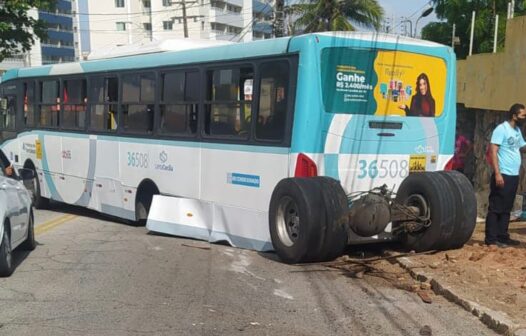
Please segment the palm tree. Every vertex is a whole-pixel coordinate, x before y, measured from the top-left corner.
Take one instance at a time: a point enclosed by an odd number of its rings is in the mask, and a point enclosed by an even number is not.
[[[305,2],[291,6],[291,11],[300,16],[295,23],[296,27],[301,27],[304,33],[326,31],[352,31],[357,30],[353,24],[369,28],[379,29],[384,13],[383,9],[377,0],[305,0]]]

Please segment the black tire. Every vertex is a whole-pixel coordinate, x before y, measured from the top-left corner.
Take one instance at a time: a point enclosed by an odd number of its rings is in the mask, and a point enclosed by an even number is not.
[[[147,219],[153,200],[154,195],[160,194],[158,187],[150,180],[140,183],[138,188],[135,203],[135,226],[146,226]]]
[[[329,261],[341,256],[344,252],[348,242],[348,202],[347,197],[339,181],[329,177],[314,177],[320,184],[325,212],[325,231],[323,234],[323,240],[322,247],[317,259],[320,261]]]
[[[325,226],[324,203],[321,195],[320,184],[315,180],[308,178],[287,178],[279,181],[272,194],[269,209],[269,226],[272,243],[277,254],[284,262],[290,264],[313,261],[317,259],[322,248]]]
[[[0,277],[6,277],[10,276],[13,272],[14,268],[13,267],[12,253],[11,244],[7,230],[4,230],[3,236],[1,237],[0,248]]]
[[[35,188],[34,187],[34,192],[32,192],[33,200],[33,204],[36,209],[47,209],[49,206],[49,199],[42,196],[41,195],[41,191],[39,179],[39,178],[35,169],[34,172],[35,176],[34,180],[34,184]]]
[[[440,174],[435,172],[424,172],[420,173],[413,173],[403,180],[398,190],[396,197],[397,203],[406,204],[412,199],[420,197],[425,201],[430,213],[430,218],[431,222],[430,226],[414,233],[404,233],[401,237],[403,243],[406,248],[410,250],[414,250],[418,252],[432,250],[443,250],[448,248],[450,240],[452,237],[455,224],[456,212],[455,200],[450,189],[446,178]]]
[[[137,200],[135,209],[136,215],[136,220],[134,223],[135,226],[145,226],[146,224],[149,209],[147,209],[147,205],[146,205],[144,200],[140,199],[138,200]]]
[[[36,248],[37,244],[35,239],[34,224],[34,220],[32,212],[29,217],[28,234],[26,239],[20,246],[21,250],[32,251]]]
[[[455,228],[450,243],[449,248],[453,249],[460,248],[470,239],[476,226],[477,210],[477,202],[474,190],[472,185],[468,178],[463,174],[457,171],[443,171],[439,173],[445,177],[454,196],[456,207],[456,213]]]

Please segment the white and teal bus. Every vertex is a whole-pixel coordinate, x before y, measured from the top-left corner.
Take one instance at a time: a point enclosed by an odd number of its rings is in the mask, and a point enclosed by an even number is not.
[[[446,249],[464,245],[474,229],[476,205],[471,184],[461,175],[443,171],[453,154],[456,112],[455,97],[455,56],[450,48],[425,41],[372,33],[331,33],[314,34],[245,43],[12,70],[3,75],[0,91],[0,128],[3,140],[2,148],[16,166],[33,169],[37,176],[33,190],[35,207],[44,207],[49,199],[92,209],[111,216],[146,223],[148,230],[213,242],[228,241],[231,245],[261,251],[275,250],[283,260],[290,263],[331,259],[341,254],[347,245],[396,240],[415,250]]]

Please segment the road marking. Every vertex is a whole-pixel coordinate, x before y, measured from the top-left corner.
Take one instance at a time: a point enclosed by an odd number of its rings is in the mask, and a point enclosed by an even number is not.
[[[68,214],[60,216],[59,217],[46,222],[36,227],[35,228],[35,234],[42,234],[56,227],[77,217],[79,217],[75,215]]]

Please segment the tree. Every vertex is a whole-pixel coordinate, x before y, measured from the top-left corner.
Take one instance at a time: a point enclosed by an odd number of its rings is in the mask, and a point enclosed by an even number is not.
[[[455,35],[460,38],[460,45],[454,47],[458,58],[464,58],[468,55],[469,51],[472,11],[476,11],[476,15],[473,46],[473,52],[478,53],[491,52],[493,49],[493,44],[495,25],[495,15],[499,15],[498,40],[498,48],[501,49],[504,45],[505,29],[508,4],[509,0],[431,0],[434,4],[437,17],[446,22],[428,24],[422,30],[422,38],[440,43],[450,45],[451,41],[453,24],[457,25]],[[520,15],[525,13],[525,9],[526,1],[515,1],[515,14]]]
[[[47,37],[45,22],[36,19],[30,16],[28,12],[32,8],[37,8],[40,10],[51,10],[54,6],[56,0],[0,0],[0,62],[5,58],[17,54],[24,53],[30,50],[32,45],[34,44],[35,38],[44,39]]]
[[[379,30],[384,11],[377,0],[306,0],[306,2],[291,6],[294,14],[301,16],[296,20],[295,25],[303,32],[337,31],[341,30],[346,31],[352,31],[356,30],[354,24],[368,28]]]

